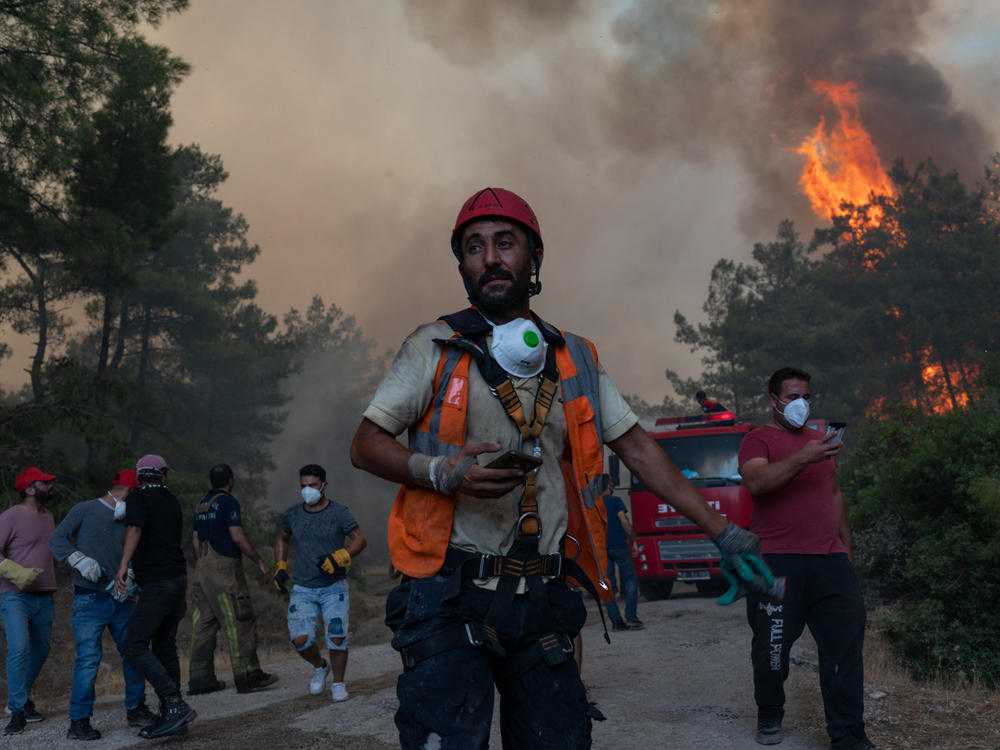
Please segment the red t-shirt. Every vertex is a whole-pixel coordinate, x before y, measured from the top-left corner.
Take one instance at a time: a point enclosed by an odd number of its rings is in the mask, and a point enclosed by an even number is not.
[[[807,465],[787,485],[772,493],[753,497],[750,530],[760,536],[763,553],[827,554],[847,551],[839,536],[840,514],[834,499],[836,463],[833,459]],[[798,432],[766,425],[749,432],[741,444],[738,460],[740,468],[750,459],[763,458],[770,463],[776,462],[801,448],[809,440],[822,439],[823,434],[807,426]]]

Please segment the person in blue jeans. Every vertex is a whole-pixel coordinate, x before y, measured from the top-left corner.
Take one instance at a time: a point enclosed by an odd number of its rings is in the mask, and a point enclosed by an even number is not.
[[[147,727],[157,719],[145,704],[145,683],[123,657],[126,624],[133,608],[133,596],[131,591],[119,596],[113,589],[113,578],[121,557],[125,534],[125,496],[137,486],[135,470],[118,471],[109,490],[99,498],[88,500],[74,505],[49,537],[49,547],[58,561],[66,562],[75,569],[72,621],[76,646],[76,655],[70,704],[70,726],[67,733],[68,739],[91,740],[100,738],[101,733],[90,724],[95,698],[95,683],[103,653],[102,640],[104,629],[108,629],[121,655],[125,689],[126,721],[133,727]]]
[[[54,527],[54,518],[46,506],[52,495],[52,482],[55,477],[30,466],[15,479],[15,488],[23,501],[0,514],[0,603],[7,643],[7,668],[8,708],[12,717],[3,735],[18,734],[24,730],[27,723],[40,722],[44,717],[36,711],[30,696],[32,687],[48,655],[53,615],[53,593],[56,589],[53,559],[46,542]]]
[[[634,530],[628,518],[628,513],[622,500],[611,493],[614,488],[608,485],[607,494],[603,496],[607,517],[607,547],[608,569],[607,574],[614,590],[616,578],[614,568],[617,566],[626,597],[625,616],[623,620],[615,597],[605,604],[614,631],[622,631],[632,629],[640,629],[644,626],[637,616],[638,583],[632,560],[637,553],[637,544]]]

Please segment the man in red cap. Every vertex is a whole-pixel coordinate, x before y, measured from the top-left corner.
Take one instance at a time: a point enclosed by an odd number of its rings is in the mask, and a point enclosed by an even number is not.
[[[122,657],[122,664],[125,687],[126,720],[129,726],[144,727],[154,723],[155,717],[145,704],[145,683],[123,656],[126,625],[133,608],[134,592],[128,591],[119,596],[113,589],[113,579],[122,555],[125,533],[125,502],[128,492],[138,487],[135,470],[125,470],[117,473],[110,488],[100,497],[75,504],[49,537],[49,547],[57,560],[66,562],[75,569],[72,621],[76,646],[76,657],[70,701],[70,726],[67,733],[68,739],[85,740],[98,739],[102,734],[90,724],[95,698],[95,684],[102,657],[103,630],[108,629]]]
[[[187,725],[198,715],[182,698],[180,686],[180,666],[176,643],[177,628],[186,611],[186,562],[182,549],[183,525],[181,504],[166,485],[168,466],[161,456],[149,453],[138,460],[136,466],[139,489],[128,495],[125,514],[126,531],[121,559],[115,578],[115,590],[122,596],[129,591],[130,562],[141,591],[127,623],[123,650],[125,658],[137,673],[149,681],[160,700],[160,714],[156,722],[140,731],[140,736],[148,739],[187,733]]]
[[[23,501],[0,514],[0,603],[7,641],[7,662],[8,708],[12,717],[4,731],[5,736],[24,731],[26,723],[43,721],[30,698],[31,689],[48,655],[53,614],[53,593],[56,589],[53,558],[46,542],[54,528],[54,517],[45,504],[51,499],[52,481],[56,478],[32,466],[21,473],[15,480],[15,488]]]
[[[423,326],[408,337],[366,411],[350,450],[354,465],[402,485],[389,518],[389,545],[393,566],[405,576],[386,601],[386,619],[405,668],[396,685],[400,705],[395,717],[403,748],[468,748],[488,746],[495,688],[499,692],[501,732],[504,748],[590,748],[591,719],[600,717],[588,700],[573,655],[573,640],[586,619],[586,606],[565,578],[607,597],[604,521],[596,504],[604,488],[603,444],[607,444],[650,489],[704,529],[727,556],[759,552],[757,537],[728,523],[710,507],[647,433],[601,366],[593,343],[550,325],[532,312],[529,299],[539,292],[543,247],[538,220],[524,198],[501,188],[485,188],[468,199],[458,214],[450,242],[472,307]],[[408,448],[395,438],[408,430]]]

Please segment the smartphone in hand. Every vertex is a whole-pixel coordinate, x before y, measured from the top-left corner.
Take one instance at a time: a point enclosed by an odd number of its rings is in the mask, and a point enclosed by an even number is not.
[[[843,442],[843,437],[846,426],[846,422],[831,422],[827,424],[826,434],[828,437],[833,434],[835,434],[835,436],[831,442],[831,444],[838,444]]]
[[[484,468],[495,469],[507,469],[514,468],[529,471],[537,468],[543,463],[541,459],[535,457],[529,454],[513,450],[509,450],[484,466]]]

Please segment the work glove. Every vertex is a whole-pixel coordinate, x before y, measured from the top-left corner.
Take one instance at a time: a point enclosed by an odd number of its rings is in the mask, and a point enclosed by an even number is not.
[[[736,526],[731,522],[712,540],[720,550],[722,561],[721,569],[724,575],[731,584],[731,588],[719,599],[729,599],[720,603],[727,604],[746,594],[748,590],[774,601],[782,601],[784,594],[785,578],[776,579],[763,559],[759,537],[751,532]],[[737,590],[733,590],[734,580]],[[732,599],[728,598],[732,592]]]
[[[19,590],[23,590],[32,584],[43,571],[41,568],[27,568],[20,565],[11,559],[7,558],[0,562],[0,576],[8,580],[16,586]]]
[[[738,569],[730,558],[723,557],[720,566],[722,574],[730,584],[729,589],[717,599],[717,603],[723,606],[731,604],[751,592],[755,593],[772,602],[779,603],[784,599],[786,581],[785,577],[776,577],[763,560],[755,555],[745,554],[741,558],[741,565]]]
[[[70,565],[78,571],[82,577],[88,581],[93,582],[98,581],[101,575],[101,568],[99,563],[92,558],[85,555],[79,551],[75,551],[68,556],[67,561]]]
[[[272,578],[272,581],[277,591],[282,594],[288,594],[287,584],[290,579],[288,571],[288,565],[286,561],[277,561],[275,567],[275,572]]]
[[[341,572],[346,573],[351,564],[351,557],[349,553],[346,549],[342,548],[325,556],[319,561],[318,565],[321,570],[331,575],[336,575]]]
[[[118,592],[113,581],[106,587],[106,591],[118,602],[125,602],[134,596],[138,589],[138,585],[135,582],[133,569],[130,566],[127,571],[126,584],[126,588],[125,592]]]

